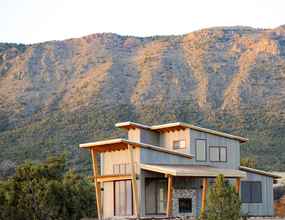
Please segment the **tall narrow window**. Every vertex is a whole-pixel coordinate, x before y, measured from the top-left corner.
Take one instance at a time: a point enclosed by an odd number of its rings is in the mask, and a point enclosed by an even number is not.
[[[204,139],[196,139],[196,160],[199,161],[206,161],[206,140]]]
[[[115,195],[114,193],[115,201],[115,216],[131,216],[132,214],[132,190],[131,181],[129,180],[125,181],[115,181],[114,184],[115,191],[114,189]]]

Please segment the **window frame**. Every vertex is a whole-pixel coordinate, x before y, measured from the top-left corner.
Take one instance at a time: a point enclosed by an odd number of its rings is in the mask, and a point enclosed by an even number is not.
[[[227,146],[216,146],[212,145],[214,146],[209,146],[209,161],[212,162],[227,163],[228,161],[228,155]],[[211,148],[218,148],[219,150],[219,160],[212,160],[211,157]],[[221,149],[225,149],[226,156],[225,160],[221,160]]]
[[[241,202],[244,204],[259,204],[263,203],[263,199],[262,186],[262,181],[242,181],[241,184],[241,191],[242,189],[243,191],[243,187],[242,187],[244,183],[250,184],[249,185],[249,189],[250,197],[249,201],[244,202],[243,199],[242,195],[243,195],[242,190],[241,192]],[[253,188],[256,188],[252,185],[254,184],[258,184],[260,187],[260,200],[258,201],[253,201],[252,196],[253,192],[252,191]]]
[[[186,140],[184,139],[176,139],[178,140],[173,140],[172,145],[173,145],[173,149],[175,150],[180,149],[186,149]],[[180,147],[180,144],[179,144],[179,147],[175,147],[175,143],[179,142],[180,143],[181,141],[184,141],[184,147]]]
[[[208,157],[207,153],[208,155],[207,151],[208,147],[207,149],[207,139],[200,138],[196,138],[198,139],[195,139],[195,158],[197,162],[206,162],[207,160],[207,155]],[[197,142],[200,141],[205,141],[205,159],[203,160],[198,160],[197,157]]]

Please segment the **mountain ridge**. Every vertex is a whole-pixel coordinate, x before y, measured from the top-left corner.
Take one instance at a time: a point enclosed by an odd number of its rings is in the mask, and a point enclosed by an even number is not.
[[[113,124],[123,120],[132,120],[152,124],[179,120],[250,137],[251,141],[241,149],[243,154],[257,158],[259,167],[267,169],[285,169],[285,162],[283,148],[284,138],[282,134],[285,129],[284,125],[285,89],[285,28],[281,26],[273,29],[258,29],[247,27],[218,27],[203,29],[183,35],[145,37],[123,36],[108,33],[90,35],[80,38],[74,38],[61,41],[51,41],[29,45],[0,43],[0,158],[14,162],[20,162],[26,159],[42,159],[45,154],[62,152],[66,148],[70,153],[70,160],[78,166],[83,166],[85,156],[78,148],[78,143],[96,140],[105,137],[124,134],[114,129]]]

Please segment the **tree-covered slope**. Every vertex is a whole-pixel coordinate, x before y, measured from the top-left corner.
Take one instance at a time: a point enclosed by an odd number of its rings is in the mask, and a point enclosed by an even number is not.
[[[143,38],[110,34],[96,34],[81,38],[48,42],[30,45],[0,44],[0,159],[2,166],[27,159],[42,160],[46,155],[66,150],[70,152],[70,165],[86,168],[86,154],[77,149],[79,143],[122,135],[122,132],[114,128],[114,122],[129,120],[151,124],[175,121],[184,121],[248,137],[250,141],[242,146],[243,155],[256,157],[259,168],[274,169],[285,169],[285,156],[283,152],[285,114],[285,27],[273,29],[256,29],[245,27],[227,27],[206,29],[179,36],[162,36]]]

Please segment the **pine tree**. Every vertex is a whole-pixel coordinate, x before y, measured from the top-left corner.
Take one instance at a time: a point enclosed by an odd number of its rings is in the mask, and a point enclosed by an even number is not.
[[[206,220],[239,220],[240,216],[241,202],[238,194],[233,186],[227,182],[225,182],[224,177],[223,175],[219,175],[216,180],[215,184],[211,187],[210,186],[209,195],[207,199],[207,209],[205,213],[201,213],[201,218],[205,219]]]

